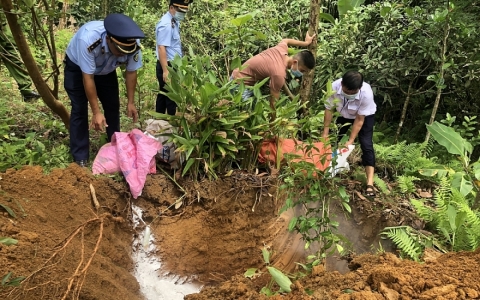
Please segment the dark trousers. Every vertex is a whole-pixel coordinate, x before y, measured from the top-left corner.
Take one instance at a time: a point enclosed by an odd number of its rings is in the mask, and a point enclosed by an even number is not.
[[[89,103],[86,94],[83,82],[82,72],[79,66],[72,62],[67,56],[65,60],[64,81],[64,87],[71,101],[72,106],[70,120],[70,145],[71,153],[75,161],[84,160],[89,160],[89,126],[88,111]],[[94,76],[97,94],[103,108],[107,126],[106,130],[109,142],[113,134],[120,131],[120,116],[119,89],[116,70],[106,75],[98,75]]]
[[[159,93],[158,95],[157,93],[156,106],[156,112],[165,114],[166,111],[168,115],[175,115],[176,111],[177,105],[174,101],[170,100],[167,96]],[[159,61],[157,59],[156,68],[156,73],[157,79],[159,83],[159,87],[160,91],[164,92],[168,92],[165,88],[165,83],[163,79],[163,70]]]
[[[359,141],[362,152],[362,165],[375,167],[375,154],[373,144],[373,132],[375,120],[374,115],[370,115],[365,117],[364,123],[358,134]],[[349,123],[349,125],[342,126],[339,131],[338,138],[338,142],[346,134],[348,130],[354,123],[354,119],[347,119],[343,117],[338,117],[336,121],[337,125],[343,125]]]

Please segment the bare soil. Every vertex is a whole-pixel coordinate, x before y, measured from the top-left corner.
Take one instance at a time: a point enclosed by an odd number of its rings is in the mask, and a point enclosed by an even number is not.
[[[10,170],[0,175],[0,203],[13,209],[17,215],[14,219],[0,207],[0,237],[11,237],[18,240],[18,245],[0,245],[0,277],[10,271],[27,278],[19,288],[0,289],[0,299],[60,299],[67,294],[66,299],[142,299],[137,282],[132,273],[134,267],[131,259],[132,241],[137,233],[132,230],[130,203],[134,203],[144,210],[143,219],[150,223],[158,248],[158,253],[166,267],[161,273],[178,275],[184,280],[196,280],[206,287],[198,294],[187,295],[185,299],[264,299],[259,290],[268,283],[270,278],[265,271],[261,250],[265,246],[273,251],[272,264],[285,272],[294,273],[306,255],[300,236],[285,232],[290,217],[301,212],[297,210],[278,215],[282,197],[277,193],[275,179],[264,174],[254,175],[237,172],[213,182],[206,180],[196,182],[179,180],[186,193],[181,192],[171,180],[161,173],[148,177],[142,196],[135,200],[130,198],[126,184],[107,177],[95,177],[88,171],[73,164],[64,170],[55,170],[46,176],[39,167],[25,167],[18,171]],[[344,217],[342,210],[334,205],[341,230],[353,243],[352,254],[348,259],[336,257],[327,261],[326,267],[317,267],[312,275],[295,281],[292,294],[273,297],[274,299],[479,299],[480,252],[447,254],[427,253],[423,264],[401,260],[391,253],[357,255],[381,244],[388,251],[392,246],[380,240],[378,234],[385,226],[409,224],[421,229],[423,223],[415,218],[407,202],[400,200],[391,203],[380,198],[370,201],[360,196],[358,182],[350,180],[344,182],[351,192],[353,212],[349,218]],[[265,274],[252,280],[242,277],[245,270],[252,267],[261,268]],[[91,202],[90,183],[94,186],[101,207],[97,210]]]

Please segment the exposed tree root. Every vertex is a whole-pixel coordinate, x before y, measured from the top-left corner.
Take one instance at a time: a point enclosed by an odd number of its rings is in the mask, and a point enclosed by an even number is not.
[[[108,218],[115,222],[123,222],[123,218],[115,217],[108,213],[104,213],[81,224],[61,242],[53,248],[53,253],[39,268],[24,279],[21,286],[12,290],[9,294],[9,299],[32,299],[31,296],[36,295],[36,299],[42,299],[43,290],[47,285],[50,289],[53,285],[58,287],[58,299],[80,299],[80,293],[85,281],[88,269],[92,263],[93,259],[98,251],[102,240],[105,219]],[[56,266],[63,260],[67,248],[77,236],[80,236],[81,249],[80,250],[80,258],[76,268],[72,275],[66,279],[55,279],[49,278],[48,281],[41,283],[33,283],[35,277],[40,277],[40,272],[48,270]],[[85,244],[85,230],[89,225],[98,224],[98,236],[94,248],[88,256]]]

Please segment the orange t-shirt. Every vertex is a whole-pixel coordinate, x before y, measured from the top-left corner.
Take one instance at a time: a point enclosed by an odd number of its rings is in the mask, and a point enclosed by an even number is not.
[[[285,56],[288,56],[288,45],[284,42],[280,42],[277,46],[270,48],[247,60],[242,66],[242,70],[235,69],[232,74],[234,79],[249,78],[244,80],[245,85],[252,86],[256,83],[268,77],[270,78],[269,86],[272,92],[280,92],[285,82],[286,74],[286,67]]]

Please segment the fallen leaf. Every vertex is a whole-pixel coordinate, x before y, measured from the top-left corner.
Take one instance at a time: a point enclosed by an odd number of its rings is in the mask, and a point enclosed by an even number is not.
[[[430,192],[426,191],[420,191],[419,194],[420,197],[425,198],[432,198],[433,196]]]

